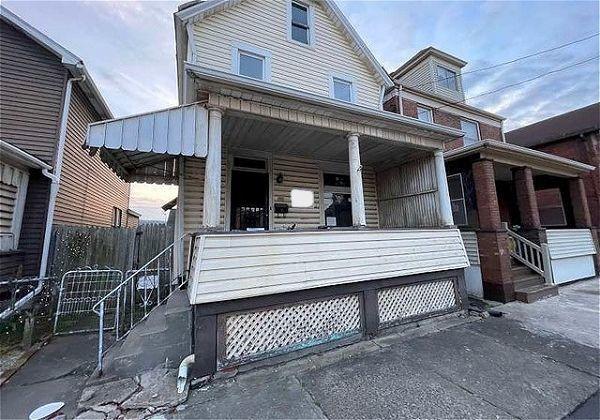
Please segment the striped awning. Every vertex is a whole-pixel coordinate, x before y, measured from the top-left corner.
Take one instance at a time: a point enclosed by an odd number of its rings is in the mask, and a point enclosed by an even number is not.
[[[196,104],[180,106],[148,113],[94,123],[89,125],[85,145],[93,149],[105,149],[135,152],[144,152],[174,156],[187,156],[206,157],[207,153],[208,125],[208,113],[205,107]]]

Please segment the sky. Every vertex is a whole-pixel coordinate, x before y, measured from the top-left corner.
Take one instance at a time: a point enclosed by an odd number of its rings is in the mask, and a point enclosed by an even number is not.
[[[462,72],[476,70],[570,42],[599,32],[599,3],[594,1],[350,1],[336,0],[339,6],[385,69],[391,72],[421,49],[431,45],[469,62]],[[83,59],[94,80],[116,116],[123,116],[177,105],[175,50],[172,14],[181,2],[147,1],[3,1],[3,5]],[[597,37],[548,53],[490,70],[465,74],[463,80],[468,103],[506,117],[505,128],[509,130],[597,102],[599,94],[599,65],[597,59],[533,81],[488,95],[478,95],[598,56],[599,41]],[[130,206],[148,220],[165,218],[160,205],[176,196],[176,188],[156,185],[133,184]]]

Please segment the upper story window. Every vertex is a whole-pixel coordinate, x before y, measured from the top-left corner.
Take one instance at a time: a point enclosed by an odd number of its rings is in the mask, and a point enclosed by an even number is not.
[[[290,38],[295,41],[303,44],[310,45],[312,41],[311,31],[312,25],[311,11],[309,6],[297,1],[291,1],[290,26]]]
[[[432,110],[430,108],[419,106],[417,106],[417,118],[422,121],[429,122],[429,123],[433,122]]]
[[[330,96],[335,99],[351,103],[355,102],[355,87],[353,82],[351,78],[343,76],[332,75],[330,78]]]
[[[457,73],[442,66],[437,65],[436,68],[436,72],[437,84],[442,87],[448,89],[458,91],[457,78]]]
[[[463,139],[463,144],[464,146],[472,144],[480,140],[479,126],[477,122],[472,121],[463,119],[461,119],[461,130],[465,132]]]
[[[270,52],[250,45],[241,44],[233,46],[232,59],[233,72],[239,75],[259,80],[270,81],[270,68],[271,56]]]

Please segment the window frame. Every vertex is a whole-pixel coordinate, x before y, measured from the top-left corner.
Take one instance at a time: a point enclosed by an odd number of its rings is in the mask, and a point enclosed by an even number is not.
[[[232,73],[251,80],[256,80],[270,82],[271,80],[271,59],[272,55],[270,51],[246,43],[234,42],[232,46]],[[240,54],[244,54],[248,56],[253,56],[263,60],[263,78],[261,79],[241,74],[240,69]]]
[[[465,139],[469,137],[465,136],[467,135],[463,136],[463,146],[466,146],[481,141],[481,135],[479,122],[477,121],[466,118],[461,117],[460,120],[461,125],[461,129],[463,132],[462,126],[463,122],[474,124],[476,126],[477,134],[477,138],[471,143],[466,144]]]
[[[435,81],[437,86],[451,91],[459,92],[459,88],[458,79],[460,75],[458,71],[453,70],[441,64],[437,63],[436,62],[435,75],[436,76]],[[453,76],[446,75],[441,78],[438,72],[439,69],[443,70],[446,73],[452,73]],[[454,87],[450,87],[446,85],[446,81],[447,82],[451,80],[455,81],[453,83]]]
[[[329,94],[331,99],[345,103],[349,103],[356,104],[356,85],[355,78],[347,74],[331,72],[329,75]],[[335,97],[335,88],[334,90],[336,80],[339,81],[344,82],[350,85],[350,101],[348,101],[341,99]]]
[[[16,188],[11,221],[10,232],[6,232],[5,235],[11,235],[12,239],[10,246],[4,247],[4,241],[0,240],[0,252],[9,252],[18,250],[26,199],[29,183],[29,169],[14,165],[3,160],[0,164],[0,173],[4,174],[3,178],[9,178],[10,182],[6,182],[7,185],[11,185]]]
[[[112,227],[116,228],[120,228],[123,227],[123,211],[121,208],[114,206],[113,208],[112,223]],[[117,224],[117,220],[118,218],[118,222]]]
[[[295,43],[301,46],[310,48],[314,47],[314,8],[309,4],[302,1],[296,0],[289,0],[287,5],[288,9],[287,18],[287,41]],[[292,33],[293,23],[293,5],[294,3],[298,5],[307,9],[307,21],[308,43],[304,43],[300,41],[293,39]]]
[[[325,212],[326,209],[325,204],[325,193],[344,194],[350,195],[350,203],[352,204],[352,197],[351,186],[343,187],[345,186],[334,186],[325,184],[325,179],[326,175],[342,176],[349,177],[349,167],[347,173],[343,167],[336,166],[335,168],[327,167],[322,168],[320,172],[320,192],[319,190],[320,211],[321,225],[329,227],[333,229],[339,228],[343,229],[350,226],[328,226],[327,224]]]
[[[468,226],[469,222],[468,221],[468,215],[466,207],[466,201],[464,189],[464,185],[462,177],[462,173],[457,173],[455,174],[447,175],[446,179],[448,186],[449,197],[451,204],[452,209],[452,203],[456,201],[462,201],[462,207],[465,223],[460,225],[455,219],[453,221],[456,226]],[[450,195],[449,180],[454,177],[458,177],[460,182],[460,186],[461,194],[462,198],[458,199],[458,198],[453,199]],[[454,219],[454,214],[452,218]]]
[[[429,107],[419,104],[417,104],[417,119],[424,122],[434,123],[433,116],[433,109]],[[419,118],[419,109],[421,109],[427,112],[429,116],[429,120],[423,120]]]
[[[543,227],[564,227],[568,226],[565,208],[561,190],[557,187],[552,188],[546,188],[539,190],[535,190],[534,192],[536,195],[536,201],[539,202],[537,194],[539,192],[549,190],[557,190],[560,203],[560,207],[559,206],[550,206],[542,207],[538,205],[538,212],[542,228]],[[563,220],[562,223],[556,224],[550,224],[542,222],[542,211],[546,209],[555,209],[560,208],[561,210]]]

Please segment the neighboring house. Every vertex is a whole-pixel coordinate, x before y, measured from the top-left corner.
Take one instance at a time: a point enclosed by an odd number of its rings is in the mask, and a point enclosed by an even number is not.
[[[592,225],[597,235],[600,235],[600,102],[579,109],[556,116],[506,133],[506,141],[515,144],[585,163],[594,166],[594,170],[582,176],[585,187]],[[545,189],[536,191],[542,226],[567,226],[566,210],[562,202],[560,189]]]
[[[0,25],[0,163],[2,167],[1,191],[0,260],[2,278],[44,275],[46,269],[51,225],[125,226],[125,216],[129,202],[129,185],[121,180],[97,157],[92,158],[82,147],[88,123],[113,117],[80,59],[2,6]]]
[[[397,85],[387,91],[385,108],[424,121],[431,121],[447,126],[461,129],[465,135],[446,144],[445,160],[454,222],[461,229],[471,265],[466,271],[468,292],[478,296],[501,301],[517,299],[529,302],[558,292],[556,284],[594,275],[594,247],[583,179],[593,178],[593,166],[581,162],[588,162],[579,155],[569,155],[567,159],[504,142],[501,117],[466,104],[461,71],[467,62],[431,47],[419,52],[391,75]],[[563,201],[561,226],[568,229],[546,229],[539,219],[549,216],[558,217],[556,208],[543,208],[538,212],[538,198],[544,203],[549,193]]]
[[[87,144],[125,180],[179,185],[176,216],[176,238],[185,233],[194,234],[189,265],[182,267],[187,246],[175,241],[177,269],[188,274],[188,297],[195,310],[196,375],[206,375],[227,367],[344,338],[350,340],[374,334],[387,327],[467,307],[463,271],[468,263],[459,232],[453,225],[443,157],[444,144],[462,136],[463,131],[382,110],[384,91],[395,86],[333,1],[227,1],[218,0],[184,5],[175,15],[176,50],[180,107],[89,125]]]

